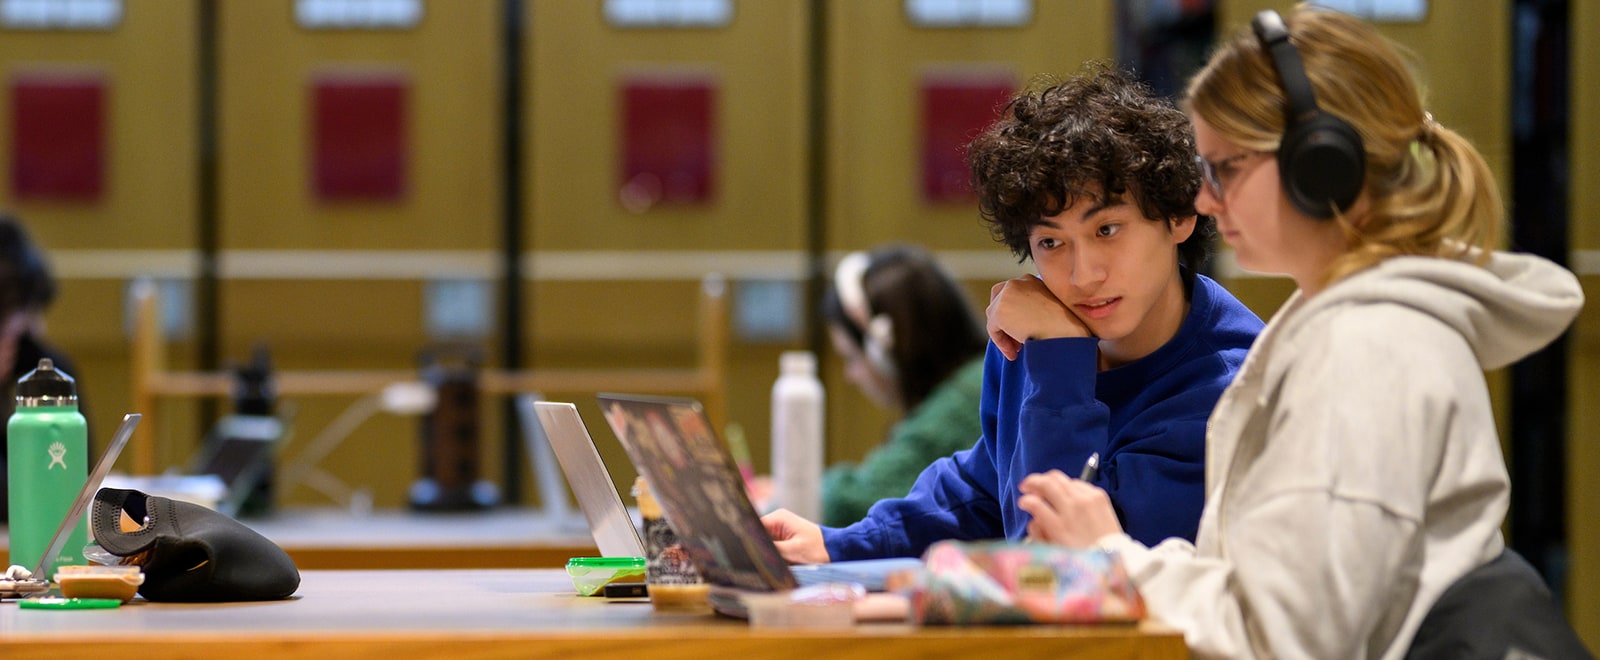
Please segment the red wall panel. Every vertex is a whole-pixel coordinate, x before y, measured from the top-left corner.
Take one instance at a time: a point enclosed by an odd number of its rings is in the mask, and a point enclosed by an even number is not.
[[[716,84],[711,80],[634,78],[622,81],[619,95],[622,112],[619,196],[625,207],[642,212],[655,204],[695,204],[708,202],[714,193],[716,158],[715,122]]]
[[[312,82],[313,162],[313,185],[315,198],[322,201],[397,201],[404,195],[407,181],[407,102],[410,82],[399,76],[322,76]]]
[[[1000,111],[1015,91],[1016,83],[1008,76],[936,74],[925,76],[922,82],[922,195],[925,201],[936,203],[964,203],[971,200],[970,171],[965,161],[965,147],[979,132],[997,119]]]
[[[17,200],[96,201],[101,198],[105,184],[106,82],[98,75],[53,76],[38,74],[14,76],[10,85],[12,127],[11,190]]]

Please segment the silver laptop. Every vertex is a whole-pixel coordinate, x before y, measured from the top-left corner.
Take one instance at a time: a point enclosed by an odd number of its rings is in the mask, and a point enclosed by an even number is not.
[[[534,410],[560,466],[566,481],[570,486],[587,521],[601,557],[644,557],[645,552],[636,527],[576,408],[572,403],[534,402]]]
[[[690,399],[601,393],[598,397],[603,414],[636,466],[649,480],[653,492],[701,573],[712,586],[713,606],[728,615],[741,616],[738,592],[777,592],[805,585],[843,581],[859,583],[870,591],[883,591],[885,579],[891,572],[920,568],[920,559],[910,557],[789,566],[780,554],[750,501],[729,451],[717,437],[700,403]]]
[[[0,598],[16,597],[48,591],[51,581],[49,572],[101,484],[122,451],[141,418],[140,414],[133,413],[125,415],[110,444],[88,478],[60,524],[50,543],[27,578],[12,577],[17,567],[0,576]]]

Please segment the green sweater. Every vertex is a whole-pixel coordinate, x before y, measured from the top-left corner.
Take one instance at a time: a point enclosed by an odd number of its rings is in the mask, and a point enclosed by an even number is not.
[[[954,373],[930,393],[929,397],[893,427],[887,440],[869,453],[859,465],[846,463],[831,467],[823,479],[823,525],[844,526],[862,519],[872,505],[881,499],[905,496],[921,472],[934,460],[973,446],[981,434],[979,410],[982,391],[983,359],[980,355]]]

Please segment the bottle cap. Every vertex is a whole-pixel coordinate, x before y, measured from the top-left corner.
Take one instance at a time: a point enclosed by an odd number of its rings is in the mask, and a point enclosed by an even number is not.
[[[814,354],[808,351],[785,351],[780,356],[780,372],[784,374],[814,374],[816,370],[816,359]]]
[[[17,383],[16,396],[19,403],[33,403],[33,405],[57,405],[76,401],[75,382],[68,374],[55,368],[50,358],[41,358],[37,368],[23,376]]]

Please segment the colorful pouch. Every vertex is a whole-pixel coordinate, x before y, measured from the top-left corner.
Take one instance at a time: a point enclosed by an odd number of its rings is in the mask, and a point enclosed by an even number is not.
[[[984,542],[941,541],[931,546],[923,556],[925,568],[918,573],[911,586],[912,618],[921,624],[1007,624],[1132,622],[1145,616],[1145,606],[1116,553],[1095,549],[1074,550],[1052,545],[998,541]]]

